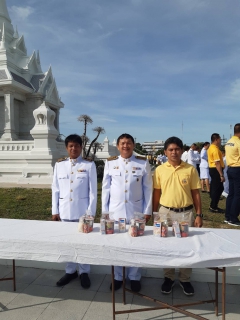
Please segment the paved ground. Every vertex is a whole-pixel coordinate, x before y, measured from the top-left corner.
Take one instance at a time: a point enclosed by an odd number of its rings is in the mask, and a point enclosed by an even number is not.
[[[56,287],[55,283],[63,275],[62,271],[16,267],[17,287],[17,291],[13,292],[12,285],[12,281],[6,281],[0,282],[0,320],[78,320],[112,320],[111,294],[109,289],[110,279],[110,275],[101,275],[91,274],[92,287],[88,290],[82,289],[78,279],[76,279],[64,287]],[[169,303],[180,303],[183,301],[188,301],[212,299],[214,290],[214,285],[210,283],[193,282],[196,293],[193,297],[186,297],[183,293],[181,288],[176,284],[172,294],[165,296],[161,294],[160,289],[161,279],[151,278],[142,278],[142,290],[141,292]],[[118,315],[115,319],[148,320],[168,319],[185,320],[189,318],[181,314],[166,310],[160,310],[148,312]],[[227,285],[226,314],[226,320],[239,320],[240,310],[240,285]],[[127,294],[127,305],[123,306],[121,292],[116,293],[116,310],[125,309],[141,308],[156,305],[152,303],[131,294]],[[221,319],[221,315],[215,317],[213,304],[204,304],[187,309],[211,320]],[[0,265],[0,277],[6,277],[11,275],[11,268]],[[221,313],[221,302],[219,306]]]

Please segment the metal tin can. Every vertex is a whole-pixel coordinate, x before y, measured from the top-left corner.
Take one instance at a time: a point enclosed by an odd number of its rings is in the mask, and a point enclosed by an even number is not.
[[[184,237],[188,237],[189,235],[189,227],[188,223],[182,223],[180,224],[180,228],[181,236]]]
[[[126,231],[126,218],[119,218],[119,233],[125,233]]]
[[[138,236],[142,236],[144,235],[145,225],[145,221],[139,221],[136,223],[137,227],[137,234]]]
[[[167,237],[168,235],[168,226],[166,222],[162,222],[161,227],[161,237]]]
[[[156,236],[160,237],[161,235],[161,223],[159,222],[154,222],[153,231],[153,235]]]
[[[108,220],[107,222],[106,220],[106,234],[114,234],[114,222],[116,221],[112,220]]]

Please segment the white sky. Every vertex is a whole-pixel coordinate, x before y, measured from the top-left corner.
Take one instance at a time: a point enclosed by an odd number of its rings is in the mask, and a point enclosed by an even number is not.
[[[212,133],[217,132],[229,139],[230,126],[240,121],[240,0],[210,0],[48,0],[6,0],[13,26],[17,26],[20,35],[24,35],[29,56],[35,50],[39,49],[43,72],[52,66],[59,93],[65,106],[60,115],[60,131],[65,135],[72,133],[82,133],[83,128],[81,123],[77,122],[77,117],[82,114],[89,114],[94,120],[93,126],[103,126],[107,133],[99,138],[100,142],[107,135],[110,141],[125,132],[132,134],[140,142],[158,140],[164,140],[173,135],[183,138],[183,142],[188,144],[199,141],[209,141]],[[89,136],[93,137],[90,126]]]

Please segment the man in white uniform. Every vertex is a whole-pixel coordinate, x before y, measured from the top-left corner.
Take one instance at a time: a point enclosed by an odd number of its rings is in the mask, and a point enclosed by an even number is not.
[[[201,156],[200,171],[201,186],[202,192],[206,192],[204,189],[204,183],[205,183],[207,190],[208,193],[210,193],[210,184],[209,182],[210,178],[209,171],[208,158],[207,151],[210,145],[210,143],[209,142],[205,142],[203,145],[200,156]]]
[[[163,165],[166,161],[167,163],[167,159],[166,155],[163,154],[162,157],[162,163]]]
[[[184,151],[181,157],[181,160],[185,162],[189,161],[188,160],[188,152],[190,148],[189,146],[184,146],[184,150],[183,148]]]
[[[96,212],[97,194],[97,177],[95,163],[84,159],[80,156],[82,151],[82,140],[80,136],[74,134],[67,137],[65,141],[65,144],[69,157],[61,159],[56,163],[54,170],[54,174],[52,186],[52,220],[56,221],[71,222],[78,222],[80,217],[84,215],[87,209],[94,217]],[[81,285],[84,288],[89,288],[91,284],[89,279],[90,265],[84,264],[78,264],[69,262],[66,267],[66,274],[57,282],[57,286],[63,286],[67,284],[78,276],[77,267],[79,272]]]
[[[187,162],[192,165],[196,168],[196,165],[197,163],[200,159],[200,155],[198,154],[199,155],[194,154],[194,152],[196,149],[197,145],[194,143],[193,143],[190,148],[188,152]]]
[[[120,218],[126,218],[128,224],[136,211],[139,212],[144,213],[147,221],[150,219],[152,212],[152,179],[150,166],[146,158],[133,155],[134,145],[134,140],[132,136],[128,134],[122,134],[117,140],[117,147],[121,156],[108,158],[105,164],[104,174],[102,186],[102,212],[114,212],[114,219],[117,220]],[[137,267],[127,268],[127,275],[131,282],[131,289],[136,292],[141,291],[141,283],[140,285],[141,274]],[[115,267],[115,276],[114,285],[116,291],[121,287],[123,278],[122,271],[122,267]],[[110,290],[112,290],[112,286],[110,286]]]

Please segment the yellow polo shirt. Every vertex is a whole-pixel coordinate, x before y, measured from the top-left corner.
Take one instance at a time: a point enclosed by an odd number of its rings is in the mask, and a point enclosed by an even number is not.
[[[209,168],[216,168],[216,161],[220,161],[221,167],[224,168],[224,164],[222,154],[220,150],[217,145],[211,144],[207,152],[208,156],[208,160]]]
[[[231,167],[240,167],[240,138],[236,136],[232,136],[232,137],[227,143],[225,146],[226,158],[227,165]]]
[[[154,189],[161,189],[160,203],[165,206],[169,207],[178,208],[186,207],[193,204],[191,190],[196,189],[200,189],[201,187],[199,176],[197,170],[191,165],[185,162],[181,161],[181,164],[176,168],[167,162],[160,166],[155,169],[154,176]]]

